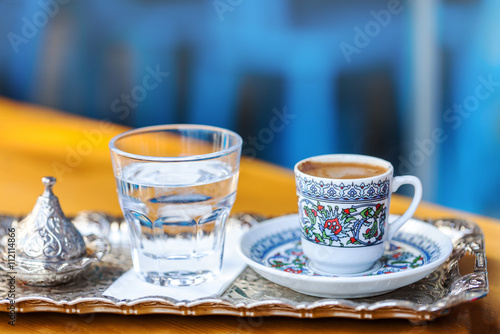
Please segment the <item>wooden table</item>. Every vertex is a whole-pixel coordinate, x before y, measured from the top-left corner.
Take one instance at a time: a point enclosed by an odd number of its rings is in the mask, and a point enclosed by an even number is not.
[[[58,181],[54,189],[66,214],[72,215],[82,210],[93,210],[104,211],[114,215],[121,215],[117,199],[108,146],[109,139],[127,128],[103,121],[97,121],[69,115],[47,109],[0,98],[0,212],[19,215],[28,213],[42,191],[41,177],[49,175],[57,177]],[[224,316],[189,317],[162,315],[128,316],[109,314],[73,315],[50,313],[17,314],[17,322],[15,327],[8,325],[6,316],[0,316],[0,332],[75,333],[93,333],[158,332],[181,333],[191,332],[212,333],[254,332],[265,333],[294,332],[301,333],[324,332],[349,333],[355,332],[376,333],[500,333],[500,221],[449,209],[428,203],[422,203],[415,216],[422,219],[432,218],[455,217],[472,219],[480,225],[485,234],[490,288],[488,297],[453,308],[450,314],[422,326],[413,326],[406,320],[359,320],[334,318],[312,319],[301,319],[274,317],[268,318],[240,318]],[[242,159],[237,199],[232,213],[249,212],[267,215],[279,215],[296,211],[296,196],[292,171],[252,159]],[[391,213],[403,213],[410,200],[400,196],[394,196],[391,207]],[[470,272],[471,262],[462,259],[461,268],[465,273]]]

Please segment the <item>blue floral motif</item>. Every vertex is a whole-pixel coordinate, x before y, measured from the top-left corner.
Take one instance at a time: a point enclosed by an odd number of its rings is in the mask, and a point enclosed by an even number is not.
[[[277,270],[299,275],[334,277],[337,275],[329,275],[317,273],[308,266],[308,259],[304,254],[301,245],[300,236],[293,230],[286,230],[281,234],[274,234],[257,241],[251,248],[250,253],[252,260],[263,265]],[[371,272],[365,273],[358,276],[374,276],[391,274],[410,270],[430,264],[438,259],[440,250],[439,246],[429,239],[422,235],[414,234],[403,234],[399,233],[397,240],[391,240],[388,248],[381,259],[382,264]],[[430,256],[430,254],[439,254],[436,256]]]
[[[425,236],[416,234],[412,235],[407,235],[399,231],[393,238],[394,241],[404,242],[422,251],[427,261],[433,262],[439,258],[441,254],[441,250],[438,244],[437,244],[431,239]]]
[[[377,182],[378,183],[373,182],[366,184],[365,183],[357,184],[353,183],[349,184],[345,184],[323,183],[322,181],[318,184],[312,179],[305,176],[297,176],[296,179],[298,194],[309,198],[343,202],[350,201],[355,201],[378,200],[387,198],[389,195],[390,183],[389,179]]]
[[[260,240],[251,247],[250,252],[250,258],[255,261],[259,262],[269,251],[271,249],[276,247],[290,242],[296,240],[300,239],[300,235],[301,233],[299,229],[291,229],[280,232],[280,233],[274,234]]]

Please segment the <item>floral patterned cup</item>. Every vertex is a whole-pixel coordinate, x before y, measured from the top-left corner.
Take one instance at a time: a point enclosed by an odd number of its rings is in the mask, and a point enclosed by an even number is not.
[[[317,271],[332,274],[352,274],[361,273],[372,268],[383,254],[386,242],[391,239],[395,232],[412,217],[422,197],[422,184],[416,176],[393,176],[394,167],[387,161],[374,157],[359,155],[335,154],[312,157],[298,162],[294,167],[297,193],[302,245],[304,253],[310,260],[309,265]],[[336,179],[312,176],[299,170],[305,162],[336,163],[357,163],[381,166],[384,170],[381,174],[371,177],[352,179]],[[408,184],[414,186],[414,194],[412,202],[406,212],[392,222],[388,221],[391,194],[404,184]]]

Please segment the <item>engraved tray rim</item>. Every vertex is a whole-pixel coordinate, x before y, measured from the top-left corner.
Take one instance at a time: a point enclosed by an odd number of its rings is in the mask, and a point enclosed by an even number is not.
[[[448,313],[451,307],[486,296],[489,290],[484,243],[484,235],[480,227],[472,221],[459,219],[444,218],[425,222],[435,226],[451,238],[453,242],[453,251],[449,258],[438,270],[444,270],[439,278],[447,282],[447,294],[430,303],[421,303],[417,297],[414,301],[407,300],[383,299],[391,294],[358,299],[319,298],[306,296],[294,291],[291,292],[307,299],[317,299],[312,301],[295,301],[285,298],[271,298],[263,300],[257,300],[250,298],[246,300],[231,300],[230,293],[237,289],[236,282],[243,277],[251,277],[275,285],[274,289],[289,290],[268,281],[247,267],[220,298],[205,298],[192,301],[178,301],[164,297],[149,297],[132,300],[120,300],[110,297],[95,296],[89,297],[75,297],[70,300],[58,300],[54,297],[28,296],[16,298],[16,311],[21,313],[38,312],[50,312],[74,314],[97,313],[134,314],[169,314],[197,316],[202,315],[224,315],[249,317],[270,316],[280,316],[302,318],[342,317],[346,318],[369,319],[404,318],[414,322],[431,320]],[[461,277],[458,268],[458,262],[466,253],[474,255],[474,271]],[[272,217],[264,217],[248,214],[239,214],[231,217],[243,225],[250,225]],[[100,214],[110,222],[123,223],[123,218],[118,218],[95,212],[81,212],[85,214]],[[9,298],[0,299],[0,305],[9,303]],[[18,218],[4,215],[0,218],[14,220]],[[124,252],[125,248],[118,249]]]

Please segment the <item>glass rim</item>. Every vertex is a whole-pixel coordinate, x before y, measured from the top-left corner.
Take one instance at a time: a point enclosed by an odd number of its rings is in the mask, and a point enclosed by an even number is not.
[[[232,153],[242,147],[243,140],[240,135],[233,131],[215,126],[192,124],[166,124],[160,125],[148,126],[129,130],[119,134],[112,138],[109,143],[109,147],[112,152],[119,155],[133,159],[158,162],[175,162],[192,161],[205,160],[219,158]],[[235,138],[236,142],[228,148],[210,153],[184,156],[180,157],[170,156],[162,157],[136,154],[124,151],[116,147],[115,143],[120,139],[129,136],[144,133],[161,131],[164,130],[205,130],[227,134]]]

